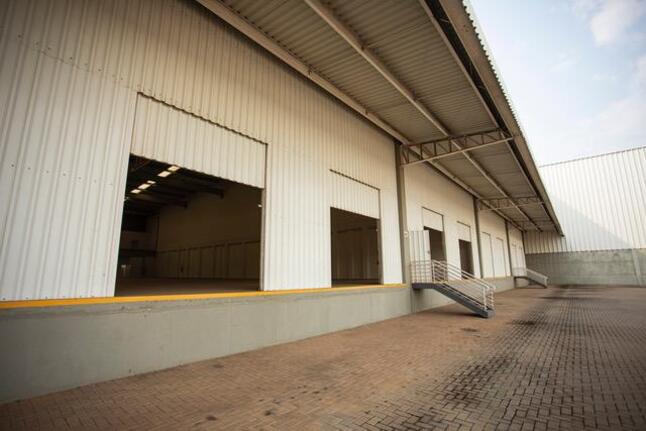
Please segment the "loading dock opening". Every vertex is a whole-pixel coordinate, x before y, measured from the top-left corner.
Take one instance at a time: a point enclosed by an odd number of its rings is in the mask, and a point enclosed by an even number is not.
[[[431,259],[439,261],[446,261],[445,245],[444,240],[444,235],[443,231],[441,231],[427,227],[424,227],[424,230],[428,232],[429,237],[430,251],[430,255]]]
[[[459,242],[460,266],[462,270],[470,274],[473,274],[473,265],[472,246],[470,241],[460,239]]]
[[[334,208],[331,208],[331,251],[332,273],[332,286],[352,284],[381,284],[381,269],[378,220],[370,217]]]
[[[120,240],[115,296],[181,294],[259,290],[261,236],[262,190],[169,164],[131,155],[129,161]]]

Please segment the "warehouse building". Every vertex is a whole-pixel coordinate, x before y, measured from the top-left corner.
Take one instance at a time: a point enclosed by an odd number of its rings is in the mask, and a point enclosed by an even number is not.
[[[441,261],[461,279],[501,290],[513,288],[512,269],[525,267],[524,231],[563,233],[520,127],[469,10],[459,2],[440,0],[366,2],[362,1],[133,0],[0,2],[0,113],[1,141],[0,338],[13,346],[0,357],[0,400],[9,400],[261,347],[373,322],[448,303],[449,297],[431,289],[410,290],[418,262]]]
[[[576,284],[627,285],[646,286],[646,147],[634,149],[552,164],[540,168],[542,176],[553,200],[555,209],[563,226],[565,237],[547,232],[527,232],[525,240],[528,266],[549,276],[552,283],[566,285]]]

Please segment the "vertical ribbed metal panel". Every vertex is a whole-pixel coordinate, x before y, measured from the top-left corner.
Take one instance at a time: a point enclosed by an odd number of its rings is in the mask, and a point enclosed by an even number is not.
[[[521,231],[512,226],[509,226],[509,240],[512,250],[511,249],[512,257],[512,268],[521,267],[521,268],[525,266],[524,253],[523,239]]]
[[[265,179],[265,155],[266,145],[180,110],[147,97],[139,96],[137,100],[131,152],[141,156],[182,166],[186,168],[256,187],[263,188]]]
[[[3,60],[0,66],[0,217],[2,229],[0,240],[0,295],[2,300],[112,295],[116,265],[116,256],[135,95],[103,77],[85,73],[70,65],[3,39],[0,56]]]
[[[425,208],[422,208],[422,218],[423,226],[439,231],[444,231],[444,223],[443,216],[433,211],[429,210]]]
[[[379,189],[384,282],[400,282],[401,274],[394,152],[389,138],[197,5],[189,0],[143,0],[69,1],[27,0],[0,4],[1,33],[0,106],[2,180],[0,190],[2,226],[1,289],[4,299],[111,295],[114,283],[123,191],[137,92],[266,144],[263,286],[267,289],[330,286],[330,169]],[[248,181],[258,184],[262,172],[250,169]],[[174,141],[174,151],[186,151],[185,142]]]
[[[507,264],[509,260],[507,243],[506,236],[507,238],[505,221],[498,215],[492,211],[488,210],[481,210],[479,216],[480,228],[481,232],[487,232],[490,236],[489,241],[490,243],[493,272],[491,276],[499,277],[508,275],[509,269]],[[502,249],[498,243],[500,240],[502,243]],[[483,262],[484,260],[484,249],[483,251]],[[487,275],[489,272],[485,272]]]
[[[336,208],[373,218],[380,219],[379,196],[379,190],[375,188],[334,172],[330,171],[329,177],[331,193],[330,200],[330,205]]]
[[[564,231],[565,237],[560,237],[552,233],[526,232],[526,253],[545,253],[602,250],[646,248],[646,147],[545,166],[541,168],[541,175],[547,188]]]
[[[473,200],[472,196],[443,176],[427,166],[419,165],[406,167],[405,172],[407,216],[407,229],[412,233],[423,230],[424,224],[424,215],[429,209],[442,216],[444,228],[444,237],[447,261],[456,266],[460,265],[459,239],[464,238],[471,241],[473,258],[477,262],[478,250],[478,244],[474,235],[475,218],[473,208]],[[410,235],[409,239],[412,257],[428,258],[428,248],[427,239],[428,235],[421,234],[419,235]],[[480,274],[479,265],[475,264],[473,269],[476,275]],[[422,247],[419,252],[415,252],[415,247]]]

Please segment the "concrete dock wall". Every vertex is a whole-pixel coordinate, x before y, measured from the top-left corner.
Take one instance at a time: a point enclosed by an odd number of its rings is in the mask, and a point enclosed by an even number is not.
[[[0,342],[4,349],[0,357],[0,402],[26,398],[87,384],[171,367],[192,362],[228,355],[332,332],[404,315],[411,312],[410,289],[403,287],[378,287],[355,290],[331,289],[324,293],[320,292],[238,298],[82,305],[59,307],[9,309],[0,311]]]
[[[548,276],[550,284],[567,285],[627,285],[646,286],[646,249],[635,249],[631,250],[608,250],[530,254],[526,255],[527,267],[540,272]]]
[[[93,383],[167,368],[179,365],[233,354],[355,327],[449,304],[451,300],[433,291],[415,292],[404,286],[394,287],[337,288],[307,292],[224,298],[145,302],[118,302],[114,303],[8,309],[0,310],[0,342],[4,348],[0,358],[0,403],[44,394]],[[488,279],[500,292],[514,288],[512,277]]]

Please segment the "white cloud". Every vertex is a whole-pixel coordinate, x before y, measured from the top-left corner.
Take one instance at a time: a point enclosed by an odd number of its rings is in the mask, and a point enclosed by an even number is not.
[[[622,40],[628,36],[632,27],[646,12],[646,1],[642,0],[576,0],[574,3],[574,10],[576,14],[589,20],[589,25],[595,41],[599,45],[608,45],[618,41]]]

